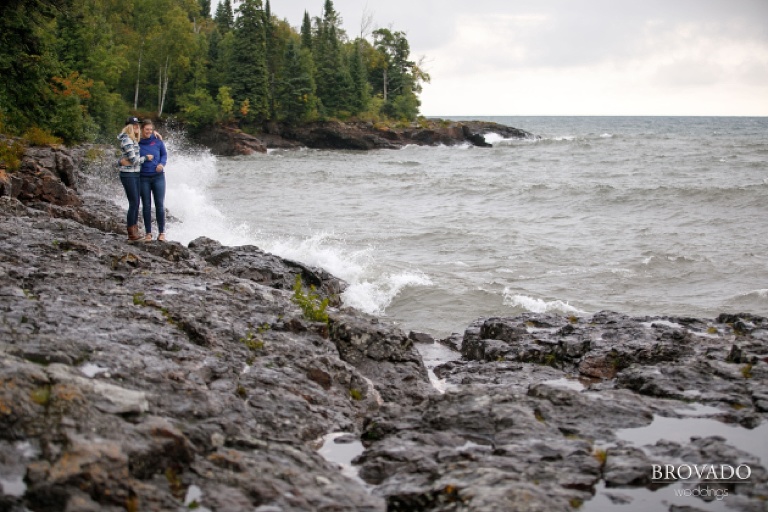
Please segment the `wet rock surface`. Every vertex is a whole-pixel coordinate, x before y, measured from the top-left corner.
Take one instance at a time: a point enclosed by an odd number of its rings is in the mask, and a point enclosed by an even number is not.
[[[634,318],[611,312],[601,312],[587,318],[526,314],[515,318],[481,318],[466,329],[460,348],[463,358],[437,367],[434,374],[446,381],[448,392],[430,396],[419,410],[386,405],[367,420],[363,436],[369,448],[359,458],[362,478],[377,485],[374,494],[385,496],[390,510],[611,510],[621,502],[632,504],[637,489],[653,489],[653,499],[635,503],[647,510],[707,510],[707,502],[689,493],[710,489],[709,501],[715,500],[715,490],[731,510],[766,510],[768,495],[768,422],[764,404],[768,370],[768,347],[763,338],[768,319],[750,315],[724,315],[712,320],[684,318]],[[738,468],[750,478],[695,478],[695,468],[704,473],[713,465]],[[654,466],[664,471],[667,467],[682,468],[682,477],[654,479]],[[675,500],[676,489],[687,495]]]
[[[72,176],[48,168],[50,153],[30,156],[29,172],[6,173],[0,216],[0,510],[215,510],[224,511],[357,510],[384,511],[613,510],[624,504],[639,506],[646,493],[654,498],[644,510],[766,510],[768,490],[768,319],[750,314],[725,314],[715,319],[630,317],[609,311],[582,318],[533,314],[476,320],[464,333],[436,342],[426,334],[404,333],[386,321],[338,306],[345,284],[324,271],[275,257],[253,246],[227,247],[203,237],[189,244],[128,242],[121,226],[125,212],[99,195],[98,176],[106,170],[70,152]],[[332,302],[328,322],[308,320],[292,297],[296,275]],[[360,474],[349,477],[317,451],[332,432],[339,446],[362,441],[366,450],[352,462]],[[434,368],[435,377],[444,380],[444,394],[432,387],[417,347],[438,343],[459,351],[454,359]],[[682,478],[679,469],[705,471],[713,465],[749,469],[749,478]],[[24,183],[38,178],[47,168],[66,192],[54,195]],[[677,468],[675,478],[657,478],[653,468]]]

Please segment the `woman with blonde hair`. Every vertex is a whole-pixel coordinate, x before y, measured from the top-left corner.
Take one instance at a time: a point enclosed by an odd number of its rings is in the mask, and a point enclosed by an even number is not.
[[[120,179],[125,191],[129,204],[126,223],[129,241],[140,240],[138,221],[140,193],[140,177],[141,165],[146,161],[152,161],[153,155],[140,156],[139,142],[140,138],[139,120],[135,117],[129,117],[126,121],[125,127],[118,136],[122,154],[119,163]]]

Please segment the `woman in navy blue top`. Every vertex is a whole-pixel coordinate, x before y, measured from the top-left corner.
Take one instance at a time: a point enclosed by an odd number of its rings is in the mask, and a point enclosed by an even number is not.
[[[164,170],[167,159],[167,154],[164,142],[154,134],[154,126],[150,120],[145,120],[141,127],[141,137],[139,144],[141,156],[153,155],[152,160],[146,160],[141,164],[140,179],[142,210],[146,233],[144,241],[152,241],[152,199],[154,199],[155,211],[158,229],[158,241],[165,241],[165,211],[164,207],[165,187],[165,179]]]

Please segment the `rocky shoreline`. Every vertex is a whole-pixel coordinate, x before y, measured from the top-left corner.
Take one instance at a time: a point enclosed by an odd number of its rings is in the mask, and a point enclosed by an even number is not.
[[[523,130],[491,122],[474,121],[458,122],[439,120],[430,120],[417,123],[392,125],[368,122],[343,122],[332,121],[308,123],[298,126],[276,123],[267,124],[259,134],[249,134],[233,126],[219,126],[196,136],[196,141],[212,149],[212,153],[223,156],[246,155],[256,153],[264,153],[269,149],[293,149],[300,148],[350,150],[397,149],[410,145],[428,146],[469,144],[479,147],[492,147],[483,137],[491,132],[506,138],[535,138],[536,136]]]
[[[142,511],[146,510],[279,511],[602,511],[652,498],[644,510],[716,510],[765,511],[768,502],[768,319],[746,313],[713,318],[635,318],[607,311],[583,318],[529,314],[514,318],[480,318],[463,333],[438,342],[457,350],[456,358],[432,369],[448,390],[444,393],[432,386],[418,347],[433,342],[428,336],[404,332],[388,322],[342,306],[338,299],[346,284],[323,271],[268,254],[253,246],[227,247],[203,237],[188,244],[126,242],[121,209],[103,198],[98,184],[111,177],[111,151],[96,148],[35,148],[27,153],[19,171],[0,173],[0,511]],[[317,451],[325,435],[344,432],[338,442],[361,441],[366,450],[353,461],[360,477],[350,479]],[[331,301],[327,322],[310,320],[296,303],[292,287],[297,276]],[[716,479],[655,479],[654,466],[739,467],[742,473]]]

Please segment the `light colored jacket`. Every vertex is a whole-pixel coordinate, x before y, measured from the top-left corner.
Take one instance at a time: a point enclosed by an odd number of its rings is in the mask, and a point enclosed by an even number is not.
[[[131,165],[125,166],[119,164],[119,171],[124,172],[138,173],[141,169],[141,165],[147,158],[140,156],[139,144],[131,139],[129,135],[125,133],[118,134],[118,140],[120,141],[121,151],[122,152],[121,159],[124,158],[131,162]]]

